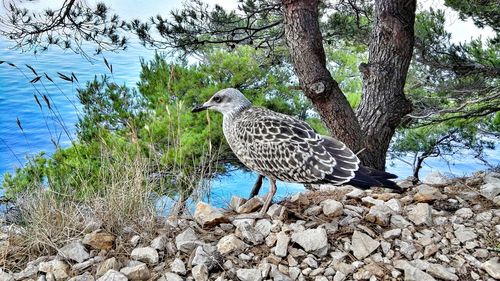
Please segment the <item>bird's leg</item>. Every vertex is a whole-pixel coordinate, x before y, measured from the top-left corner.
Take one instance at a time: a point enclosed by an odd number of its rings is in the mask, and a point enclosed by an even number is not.
[[[253,188],[250,194],[249,199],[250,199],[256,196],[259,192],[262,185],[262,183],[264,176],[263,176],[259,174],[256,182],[255,183]]]
[[[271,178],[269,178],[270,186],[270,190],[266,197],[266,199],[262,208],[260,212],[260,215],[263,216],[265,215],[271,204],[273,198],[275,194],[277,189],[276,186],[276,180]]]

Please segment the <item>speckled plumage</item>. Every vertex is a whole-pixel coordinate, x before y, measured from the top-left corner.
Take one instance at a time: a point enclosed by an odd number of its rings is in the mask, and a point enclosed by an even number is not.
[[[232,114],[224,114],[223,127],[224,134],[231,148],[240,161],[249,168],[265,176],[289,182],[306,183],[324,183],[341,184],[347,182],[354,177],[354,173],[358,168],[359,160],[354,153],[342,143],[334,139],[317,134],[306,122],[263,108],[250,106]]]
[[[376,186],[381,186],[398,189],[397,185],[389,179],[397,177],[388,173],[367,168],[360,165],[358,157],[343,143],[331,137],[319,135],[306,123],[298,119],[263,108],[253,106],[243,94],[235,89],[229,88],[217,92],[211,99],[200,106],[194,108],[193,112],[210,109],[223,113],[223,129],[226,139],[234,153],[245,166],[270,179],[270,190],[260,214],[262,216],[270,205],[272,198],[276,191],[276,180],[299,183],[329,183],[337,185],[347,183],[364,189]]]

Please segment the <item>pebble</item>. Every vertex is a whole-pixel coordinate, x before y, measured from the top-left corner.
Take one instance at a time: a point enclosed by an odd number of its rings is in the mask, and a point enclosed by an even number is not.
[[[260,270],[258,269],[238,269],[236,272],[238,278],[242,281],[261,281],[262,279],[262,275]]]
[[[280,257],[284,257],[287,256],[289,241],[290,243],[290,238],[285,232],[281,231],[276,236],[276,240],[275,255]]]
[[[68,244],[63,247],[63,248],[59,249],[60,254],[64,257],[70,260],[75,261],[78,263],[81,263],[90,258],[90,256],[88,252],[81,242],[79,241],[75,241],[73,242]]]
[[[327,254],[328,246],[329,246],[327,236],[326,230],[322,228],[315,229],[308,229],[300,232],[292,233],[291,240],[301,246],[306,252],[313,253],[319,256],[323,256]]]
[[[353,234],[352,237],[352,247],[353,255],[358,259],[363,259],[369,255],[376,249],[380,246],[380,243],[372,238],[366,234],[356,230]]]
[[[248,247],[248,245],[241,240],[237,238],[235,234],[229,234],[229,235],[222,237],[217,244],[217,249],[220,253],[224,255],[237,251],[242,250]]]
[[[127,281],[128,279],[124,274],[112,269],[109,269],[104,275],[97,279],[97,281]]]
[[[142,261],[151,265],[156,265],[159,261],[159,257],[158,253],[154,248],[150,247],[141,247],[139,248],[135,248],[131,253],[131,258],[135,260]]]
[[[408,218],[416,225],[422,225],[424,224],[429,226],[432,225],[431,208],[428,203],[419,203],[414,206],[412,206],[412,207],[408,213]]]
[[[322,206],[322,210],[325,215],[331,217],[337,217],[343,214],[344,210],[344,208],[343,204],[335,200],[331,199],[328,199],[321,202],[320,206]]]
[[[193,277],[195,281],[207,281],[209,276],[208,273],[208,269],[206,265],[204,264],[200,264],[195,266],[191,269],[192,277]]]
[[[497,257],[492,259],[491,259],[481,264],[481,269],[485,270],[490,276],[496,279],[500,279],[500,265],[499,258]]]
[[[186,268],[184,263],[181,259],[177,258],[175,258],[173,262],[170,265],[170,270],[174,273],[180,274],[181,275],[185,275],[186,273]]]

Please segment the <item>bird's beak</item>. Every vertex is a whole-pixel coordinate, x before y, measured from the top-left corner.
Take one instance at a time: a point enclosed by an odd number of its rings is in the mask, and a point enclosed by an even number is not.
[[[192,110],[193,114],[195,112],[199,112],[205,110],[209,108],[209,106],[206,106],[204,103],[203,105],[199,105],[194,107]]]

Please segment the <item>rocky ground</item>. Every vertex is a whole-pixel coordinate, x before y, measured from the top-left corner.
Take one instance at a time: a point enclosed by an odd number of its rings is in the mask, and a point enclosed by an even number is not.
[[[400,182],[406,190],[403,194],[389,193],[385,190],[362,191],[348,186],[336,187],[320,186],[315,190],[296,195],[272,206],[264,219],[237,219],[255,211],[263,204],[259,197],[248,201],[233,197],[230,212],[223,212],[203,203],[199,203],[193,216],[164,219],[161,228],[157,229],[153,240],[150,233],[128,237],[128,247],[117,249],[117,239],[123,239],[99,229],[84,235],[83,239],[76,239],[60,249],[58,255],[40,257],[28,263],[22,271],[12,272],[5,268],[0,270],[0,280],[179,280],[239,280],[243,281],[278,280],[420,280],[500,280],[500,173],[478,173],[471,178],[450,180],[438,175],[432,175],[422,183]],[[0,248],[9,246],[6,242],[13,228],[4,226],[0,239]]]

